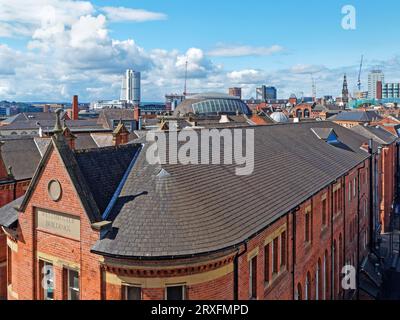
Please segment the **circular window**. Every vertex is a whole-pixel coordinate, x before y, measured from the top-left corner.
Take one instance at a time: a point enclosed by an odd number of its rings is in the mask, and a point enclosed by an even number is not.
[[[51,180],[48,185],[48,193],[50,197],[53,201],[57,201],[60,200],[62,194],[62,190],[60,182],[56,180]]]

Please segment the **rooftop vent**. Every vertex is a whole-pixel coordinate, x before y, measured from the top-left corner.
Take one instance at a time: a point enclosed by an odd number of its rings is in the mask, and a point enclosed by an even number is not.
[[[164,169],[161,169],[157,176],[157,178],[164,178],[169,177],[172,175],[169,172]]]

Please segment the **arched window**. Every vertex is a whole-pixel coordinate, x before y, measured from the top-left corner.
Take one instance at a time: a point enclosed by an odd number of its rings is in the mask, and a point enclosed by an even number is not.
[[[306,277],[305,286],[305,291],[304,300],[309,300],[310,298],[310,282],[311,277],[309,272],[308,272]]]
[[[323,275],[323,300],[326,300],[328,296],[327,291],[328,293],[328,268],[327,270],[328,262],[328,253],[326,250],[323,259],[323,271],[322,269]]]
[[[302,288],[301,283],[298,283],[296,292],[295,296],[295,300],[301,300],[303,299],[302,294]]]
[[[339,252],[338,257],[339,255],[339,262],[338,260],[339,264],[339,273],[341,272],[343,265],[343,243],[342,236],[340,233],[339,238]]]
[[[315,300],[319,300],[321,296],[321,259],[319,259],[318,262],[316,269],[315,280],[315,290],[316,294],[315,295]]]
[[[334,300],[336,296],[336,288],[337,270],[337,262],[336,255],[337,249],[336,240],[334,240],[334,242],[332,250],[332,284],[331,282],[332,287],[332,291],[333,295],[332,299]]]
[[[298,109],[296,112],[296,117],[300,119],[303,117],[303,113],[301,109]]]
[[[310,113],[309,109],[304,109],[304,118],[310,118]]]

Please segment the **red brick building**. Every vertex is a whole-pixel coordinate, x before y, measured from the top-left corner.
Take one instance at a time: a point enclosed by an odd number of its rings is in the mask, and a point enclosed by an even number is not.
[[[254,173],[248,176],[237,176],[233,165],[211,165],[149,164],[145,157],[151,145],[132,144],[93,150],[72,150],[61,133],[53,136],[24,197],[0,210],[0,223],[7,238],[3,252],[7,251],[6,277],[0,285],[10,299],[219,299],[340,299],[350,297],[354,292],[344,292],[340,287],[342,266],[346,264],[357,266],[368,257],[371,240],[373,213],[370,207],[370,155],[365,148],[368,138],[332,123],[323,122],[254,127],[255,139]],[[54,284],[47,288],[42,283]]]
[[[379,147],[379,151],[376,157],[376,167],[378,180],[377,183],[378,187],[377,198],[378,202],[377,206],[379,221],[382,227],[382,232],[390,232],[391,224],[396,189],[396,185],[397,166],[399,154],[398,143],[397,144],[398,138],[386,130],[379,126],[357,126],[352,128],[352,130],[374,141]]]

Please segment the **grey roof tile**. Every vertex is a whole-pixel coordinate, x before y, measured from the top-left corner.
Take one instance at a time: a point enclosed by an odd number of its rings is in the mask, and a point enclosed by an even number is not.
[[[248,176],[235,176],[235,165],[149,165],[146,159],[146,146],[141,152],[134,167],[129,176],[113,209],[110,218],[113,222],[113,231],[96,243],[92,250],[104,254],[125,257],[159,258],[169,256],[184,256],[221,250],[241,243],[278,219],[369,157],[367,153],[359,147],[369,139],[331,122],[322,122],[252,127],[255,131],[255,172]],[[331,145],[320,139],[312,132],[312,128],[334,129],[340,141],[346,148]],[[169,175],[158,176],[163,168]]]

